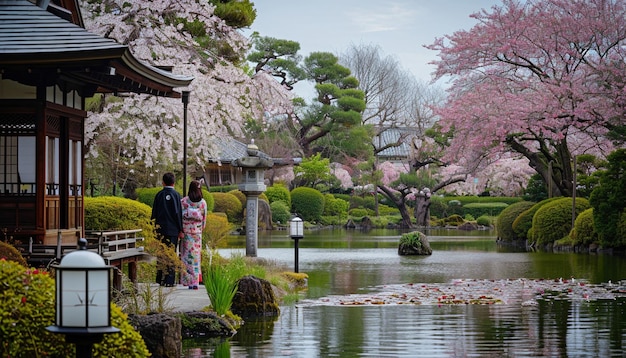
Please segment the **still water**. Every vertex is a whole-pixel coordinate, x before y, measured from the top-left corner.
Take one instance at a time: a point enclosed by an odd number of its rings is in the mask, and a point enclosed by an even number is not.
[[[624,299],[576,300],[563,299],[539,300],[534,305],[508,304],[482,305],[379,305],[349,306],[317,304],[332,296],[377,293],[389,285],[446,283],[461,279],[515,280],[520,278],[554,280],[573,278],[590,283],[616,283],[626,278],[626,258],[614,256],[565,253],[520,252],[498,247],[495,242],[495,233],[490,231],[469,231],[433,230],[427,233],[433,252],[432,256],[397,256],[397,244],[401,233],[393,230],[374,230],[367,232],[339,230],[325,230],[317,232],[307,232],[299,245],[299,271],[309,274],[309,286],[298,303],[281,307],[281,315],[275,319],[246,323],[233,338],[225,341],[184,341],[185,357],[626,357],[626,312]],[[284,232],[260,233],[258,256],[294,267],[294,244]],[[221,255],[245,254],[245,237],[233,237]]]

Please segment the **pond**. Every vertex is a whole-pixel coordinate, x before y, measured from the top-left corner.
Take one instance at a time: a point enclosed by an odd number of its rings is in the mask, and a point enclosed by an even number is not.
[[[309,274],[309,286],[297,303],[281,306],[281,315],[274,319],[246,323],[233,338],[225,341],[184,341],[185,357],[405,357],[624,357],[626,353],[621,347],[626,340],[625,298],[621,294],[621,280],[626,279],[626,258],[616,256],[567,253],[523,252],[497,246],[494,231],[431,230],[427,232],[433,252],[432,256],[398,256],[397,245],[401,232],[390,230],[355,231],[339,229],[307,232],[299,244],[299,271]],[[258,256],[294,267],[294,244],[284,231],[260,233]],[[245,254],[245,237],[233,237],[229,242],[229,248],[221,250],[222,255]],[[461,297],[459,291],[444,291],[460,283],[466,294],[492,304],[471,304],[471,299]],[[550,295],[551,287],[558,287],[561,293]],[[407,293],[416,295],[399,303],[399,297],[408,297]],[[431,297],[425,297],[425,291],[437,293]],[[451,296],[458,302],[449,305]],[[546,288],[545,295],[535,292]]]

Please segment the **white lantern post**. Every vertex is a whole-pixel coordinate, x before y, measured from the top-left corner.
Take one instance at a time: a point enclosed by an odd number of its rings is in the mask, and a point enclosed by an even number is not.
[[[303,223],[302,219],[295,215],[290,221],[290,237],[294,240],[295,244],[295,268],[294,272],[299,273],[299,248],[298,246],[299,240],[303,238],[304,223]]]
[[[110,274],[111,266],[106,265],[103,258],[94,252],[86,250],[87,239],[81,238],[78,243],[79,249],[64,256],[59,265],[54,266],[56,278],[56,318],[55,325],[46,327],[49,332],[65,334],[67,342],[76,344],[76,357],[92,357],[92,345],[102,340],[104,334],[121,332],[118,328],[111,326],[110,306],[111,302],[111,278]]]

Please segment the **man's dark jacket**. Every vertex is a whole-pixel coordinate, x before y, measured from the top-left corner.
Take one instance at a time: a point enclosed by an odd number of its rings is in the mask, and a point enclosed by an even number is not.
[[[152,210],[152,219],[154,219],[157,226],[157,232],[166,237],[177,237],[182,230],[182,208],[180,195],[175,191],[173,187],[165,186],[155,197]]]

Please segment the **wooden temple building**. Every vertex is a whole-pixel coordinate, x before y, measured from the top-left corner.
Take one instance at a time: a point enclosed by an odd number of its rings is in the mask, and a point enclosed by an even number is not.
[[[84,183],[83,172],[84,144],[85,99],[97,93],[139,93],[178,98],[182,95],[175,88],[188,87],[192,77],[179,76],[144,63],[133,57],[128,47],[85,30],[77,0],[0,0],[0,241],[27,242],[48,245],[57,244],[58,240],[65,244],[76,244],[77,238],[85,236],[83,210]]]

